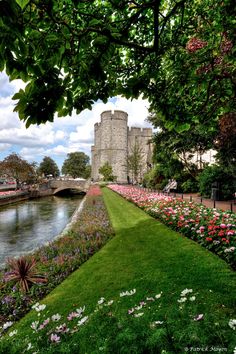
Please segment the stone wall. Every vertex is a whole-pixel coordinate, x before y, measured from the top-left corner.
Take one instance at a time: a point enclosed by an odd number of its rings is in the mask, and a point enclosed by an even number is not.
[[[107,162],[112,166],[114,176],[116,176],[119,183],[127,183],[128,179],[127,158],[132,153],[134,145],[138,144],[142,152],[142,166],[140,178],[147,170],[148,166],[151,162],[152,152],[152,145],[150,141],[152,137],[152,128],[139,128],[133,127],[129,129],[127,124],[128,122],[128,114],[125,112],[116,110],[113,114],[112,111],[106,111],[101,114],[101,122],[94,125],[94,145],[91,149],[92,161],[92,179],[97,182],[103,178],[99,173],[99,168]]]

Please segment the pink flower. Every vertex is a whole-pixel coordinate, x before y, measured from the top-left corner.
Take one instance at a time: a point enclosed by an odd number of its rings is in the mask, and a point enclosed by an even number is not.
[[[60,338],[57,334],[53,334],[53,332],[50,337],[51,342],[58,343],[60,342]]]
[[[200,315],[196,315],[194,318],[194,321],[199,321],[203,319],[204,315],[202,314],[198,314]]]

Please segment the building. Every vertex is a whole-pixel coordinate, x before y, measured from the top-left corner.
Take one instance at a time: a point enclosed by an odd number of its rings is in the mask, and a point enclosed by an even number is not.
[[[113,174],[116,178],[117,183],[135,182],[131,172],[128,168],[128,156],[132,155],[134,151],[134,146],[138,147],[141,152],[141,160],[138,181],[141,181],[144,174],[151,167],[152,157],[152,128],[146,128],[128,127],[128,115],[126,112],[115,110],[114,112],[110,111],[106,111],[101,114],[101,122],[94,125],[94,145],[91,149],[91,153],[92,169],[91,176],[94,181],[98,181],[102,179],[102,177],[99,173],[99,168],[107,162],[112,166]]]

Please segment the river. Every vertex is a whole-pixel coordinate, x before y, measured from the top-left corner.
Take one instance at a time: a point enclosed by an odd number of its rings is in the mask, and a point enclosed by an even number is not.
[[[82,196],[65,197],[59,197],[52,196],[42,198],[34,199],[10,205],[0,207],[0,267],[2,267],[8,258],[19,256],[31,251],[47,242],[52,240],[63,231],[75,210],[80,204],[82,200]]]

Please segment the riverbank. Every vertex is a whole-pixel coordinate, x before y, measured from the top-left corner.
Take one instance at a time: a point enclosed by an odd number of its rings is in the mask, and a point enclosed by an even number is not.
[[[37,301],[47,294],[60,283],[70,274],[95,253],[113,236],[113,232],[109,222],[109,219],[101,195],[94,195],[89,191],[88,195],[85,200],[82,207],[77,209],[73,215],[71,221],[67,229],[54,240],[36,250],[31,254],[26,255],[24,258],[28,262],[36,261],[36,266],[34,271],[47,279],[47,283],[40,285],[36,284],[31,287],[30,291],[26,296],[19,291],[19,283],[15,287],[13,283],[4,280],[11,270],[8,266],[0,276],[0,301],[1,305],[0,310],[0,335],[1,333],[1,323],[18,320],[23,315],[30,309],[33,302]]]
[[[1,193],[0,196],[0,206],[2,206],[19,202],[34,198],[37,198],[49,196],[53,195],[53,190],[51,189],[48,189],[44,190],[36,190],[26,191],[22,190],[14,191],[10,191],[10,193]]]

